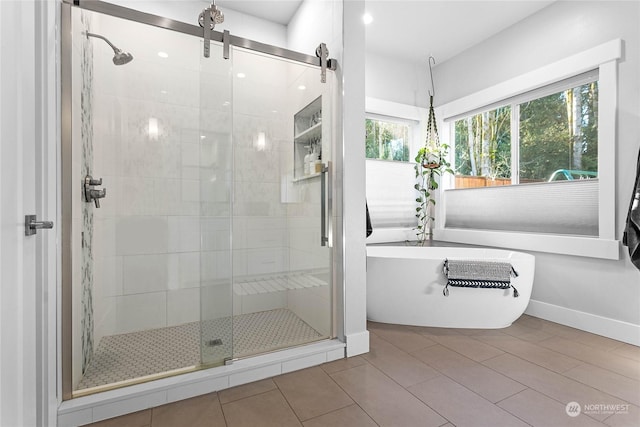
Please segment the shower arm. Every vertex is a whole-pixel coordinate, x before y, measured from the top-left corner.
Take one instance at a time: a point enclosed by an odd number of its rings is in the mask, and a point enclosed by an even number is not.
[[[91,32],[86,32],[87,37],[93,37],[101,39],[105,41],[114,51],[114,53],[118,54],[118,53],[122,52],[120,49],[115,46],[105,37],[98,34],[90,33]]]

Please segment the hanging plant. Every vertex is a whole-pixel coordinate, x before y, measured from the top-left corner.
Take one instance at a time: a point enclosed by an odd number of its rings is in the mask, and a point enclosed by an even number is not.
[[[453,173],[447,158],[449,145],[440,143],[433,105],[433,96],[430,91],[430,105],[427,126],[427,135],[424,146],[420,148],[416,157],[414,167],[417,181],[414,187],[418,192],[416,212],[418,223],[415,229],[418,243],[420,245],[424,245],[426,241],[433,239],[433,228],[435,221],[435,208],[436,202],[434,195],[439,185],[439,177],[446,173]],[[433,57],[429,57],[429,64],[430,70]]]

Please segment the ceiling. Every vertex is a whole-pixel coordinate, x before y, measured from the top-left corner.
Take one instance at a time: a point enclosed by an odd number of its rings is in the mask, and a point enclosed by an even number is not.
[[[502,1],[461,1],[375,0],[366,2],[366,12],[372,16],[373,20],[366,28],[366,41],[367,51],[389,57],[410,61],[426,61],[431,54],[437,63],[441,63],[501,31],[552,3],[546,0]]]
[[[437,63],[441,63],[480,42],[503,30],[552,3],[555,0],[512,0],[508,1],[460,0],[369,0],[365,2],[365,10],[373,17],[373,22],[366,27],[366,48],[368,52],[407,61],[423,62],[432,54]],[[217,0],[216,4],[223,10],[228,8],[284,25],[288,24],[303,0]]]

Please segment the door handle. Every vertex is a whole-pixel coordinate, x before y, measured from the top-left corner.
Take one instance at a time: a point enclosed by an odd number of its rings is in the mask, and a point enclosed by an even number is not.
[[[38,229],[52,229],[55,224],[51,221],[37,221],[37,215],[25,215],[25,236],[30,236],[36,234]]]
[[[320,242],[321,246],[326,246],[329,242],[329,238],[327,234],[327,225],[326,192],[326,177],[331,175],[328,174],[329,170],[329,165],[322,165],[320,180],[321,178],[321,240]]]

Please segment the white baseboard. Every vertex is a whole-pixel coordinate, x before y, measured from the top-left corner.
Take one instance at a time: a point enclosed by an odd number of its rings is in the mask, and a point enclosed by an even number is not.
[[[365,330],[365,331],[353,334],[346,335],[346,353],[347,357],[350,357],[369,352],[369,332]]]
[[[524,314],[526,314],[603,336],[638,346],[640,346],[640,325],[630,323],[600,316],[563,307],[535,300],[531,300]]]

